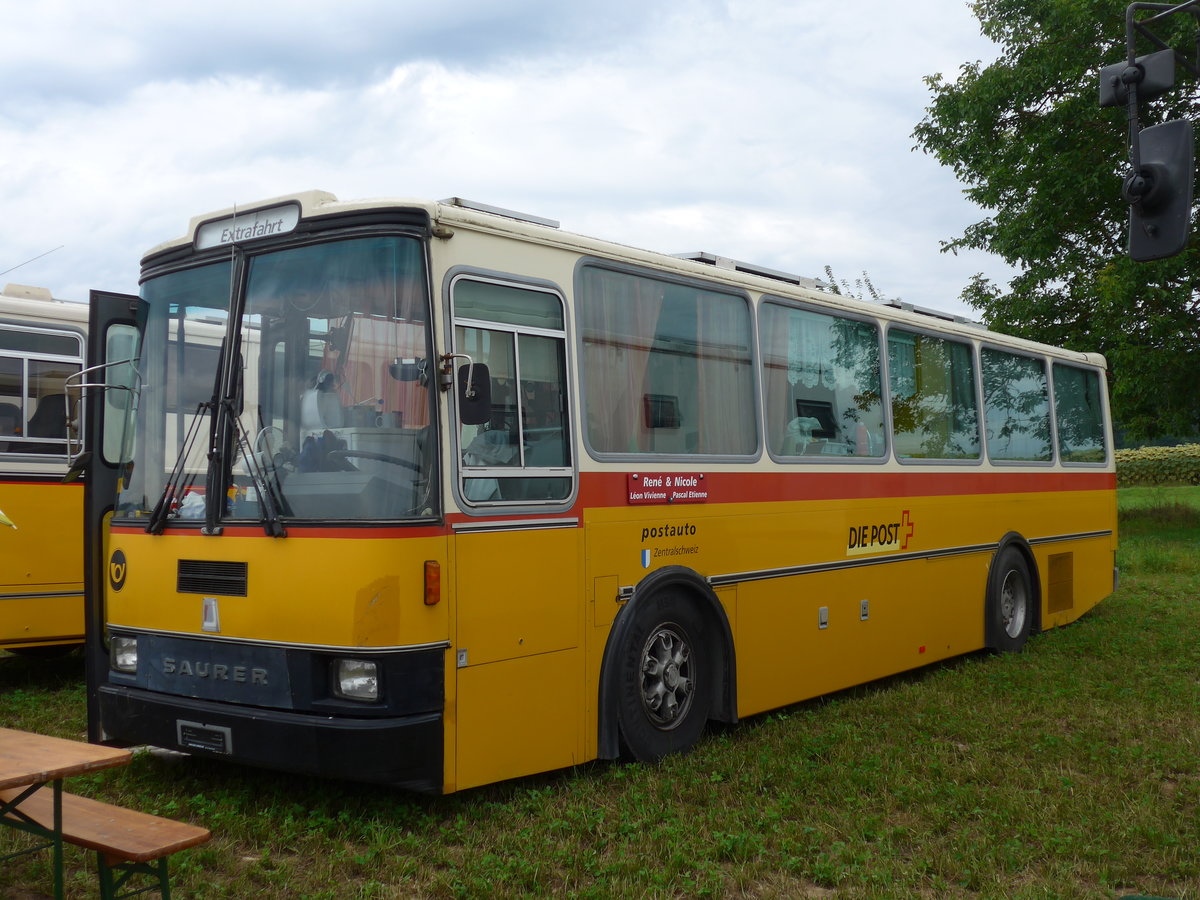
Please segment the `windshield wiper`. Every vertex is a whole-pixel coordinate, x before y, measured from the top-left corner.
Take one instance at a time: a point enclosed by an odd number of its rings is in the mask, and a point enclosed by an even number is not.
[[[207,410],[212,410],[214,403],[201,401],[198,405],[174,465],[148,521],[145,532],[152,534],[161,534],[167,520],[171,516],[173,503],[177,498],[176,493],[182,480],[186,462],[195,443],[203,413]]]
[[[273,537],[286,537],[286,531],[280,520],[280,499],[268,476],[253,454],[248,435],[238,416],[233,414],[231,401],[226,400],[218,404],[208,401],[199,403],[171,472],[149,518],[145,531],[152,534],[161,534],[168,519],[172,517],[174,503],[179,500],[180,485],[183,480],[186,463],[196,442],[203,414],[213,410],[214,405],[226,405],[228,414],[235,424],[237,436],[237,446],[260,499],[265,533]]]
[[[245,464],[259,498],[262,515],[262,522],[266,535],[273,537],[286,537],[286,530],[280,520],[280,499],[275,490],[277,479],[268,477],[264,469],[256,457],[247,431],[238,416],[234,414],[231,401],[225,400],[229,406],[228,413],[235,425],[237,440],[237,448]]]

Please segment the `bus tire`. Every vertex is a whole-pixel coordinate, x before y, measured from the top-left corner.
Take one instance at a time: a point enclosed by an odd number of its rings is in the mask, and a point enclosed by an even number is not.
[[[997,652],[1022,652],[1031,632],[1035,616],[1036,593],[1031,574],[1030,565],[1024,553],[1014,545],[1001,547],[994,560],[989,573],[985,614],[989,648]]]
[[[655,762],[668,755],[689,751],[704,731],[712,701],[712,661],[707,657],[711,646],[706,620],[685,592],[674,588],[657,591],[638,607],[619,653],[617,715],[621,740],[629,755],[640,762]]]

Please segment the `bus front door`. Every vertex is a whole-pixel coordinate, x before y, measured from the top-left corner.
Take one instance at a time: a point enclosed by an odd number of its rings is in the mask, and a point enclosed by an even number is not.
[[[136,358],[139,345],[139,322],[144,304],[137,296],[91,291],[89,301],[89,334],[84,382],[86,431],[85,450],[80,461],[85,464],[84,521],[85,640],[88,724],[88,739],[97,743],[105,739],[98,703],[98,687],[104,680],[109,666],[104,599],[110,578],[123,574],[109,571],[114,566],[107,553],[108,524],[113,512],[119,479],[129,455],[131,413],[136,402]]]

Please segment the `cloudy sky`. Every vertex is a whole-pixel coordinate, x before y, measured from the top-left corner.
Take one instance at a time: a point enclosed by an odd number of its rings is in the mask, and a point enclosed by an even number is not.
[[[867,0],[838,4],[815,0],[446,0],[287,0],[176,2],[38,0],[5,7],[5,51],[0,57],[0,281],[45,286],[57,297],[85,300],[89,287],[136,292],[140,255],[152,246],[182,233],[192,215],[315,187],[341,198],[461,196],[558,220],[569,230],[664,252],[703,250],[817,278],[828,264],[838,278],[853,282],[864,271],[886,296],[961,313],[957,295],[976,271],[1005,281],[1010,273],[1001,260],[982,254],[944,255],[939,245],[985,214],[965,200],[951,172],[914,148],[911,134],[930,98],[922,77],[995,55],[963,0]]]

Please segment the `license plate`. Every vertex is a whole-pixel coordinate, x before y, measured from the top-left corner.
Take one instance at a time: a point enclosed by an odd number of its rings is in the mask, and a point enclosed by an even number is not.
[[[191,721],[177,720],[177,742],[181,748],[203,751],[227,755],[232,753],[232,737],[230,727],[214,726]]]

